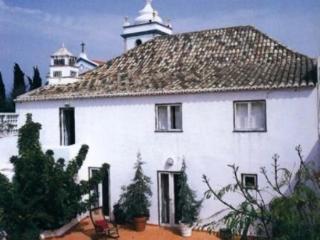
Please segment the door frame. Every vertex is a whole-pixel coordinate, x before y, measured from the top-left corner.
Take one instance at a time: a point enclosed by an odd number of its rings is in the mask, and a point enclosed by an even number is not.
[[[160,179],[161,174],[166,173],[170,175],[168,176],[175,174],[181,174],[181,171],[174,171],[158,170],[157,173],[157,183],[158,205],[158,222],[159,226],[172,227],[176,227],[179,225],[177,224],[162,224],[161,221],[161,207],[160,190],[161,186],[159,185],[161,184]]]
[[[111,212],[111,204],[110,199],[111,201],[111,196],[110,194],[111,190],[110,175],[110,164],[107,164],[108,168],[107,170],[108,172],[107,176],[108,186],[108,211],[109,209],[107,216],[110,216]],[[99,205],[100,205],[100,197],[101,195],[102,206],[100,206],[98,206],[103,208],[104,207],[103,204],[103,179],[102,182],[99,184],[102,184],[101,193],[99,188],[98,186],[99,196]],[[92,175],[92,170],[101,170],[101,167],[88,167],[88,179],[90,179]],[[89,194],[90,196],[90,193]]]

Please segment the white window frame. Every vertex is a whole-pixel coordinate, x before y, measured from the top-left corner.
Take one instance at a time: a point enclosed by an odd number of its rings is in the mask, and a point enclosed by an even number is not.
[[[53,77],[60,78],[62,77],[62,71],[53,71]]]
[[[173,103],[168,104],[156,104],[155,107],[155,111],[156,115],[155,119],[156,123],[155,124],[156,132],[182,132],[183,126],[182,128],[183,124],[182,117],[183,119],[182,112],[182,104],[180,103]],[[181,117],[180,121],[181,123],[181,127],[179,130],[178,128],[174,129],[172,128],[171,123],[171,110],[170,110],[172,106],[179,107],[181,112]],[[167,107],[167,123],[168,129],[160,129],[159,124],[159,115],[158,111],[159,107]]]
[[[244,173],[242,174],[241,175],[241,183],[243,187],[243,188],[248,189],[257,189],[258,187],[258,178],[257,174],[252,174]],[[252,186],[247,186],[246,183],[246,178],[254,178],[254,183],[256,183]]]
[[[264,100],[249,100],[247,101],[234,101],[233,107],[234,117],[234,132],[266,132],[267,130],[267,120],[266,105],[266,101]],[[252,128],[252,119],[251,114],[252,104],[255,103],[263,103],[264,123],[264,127],[262,128]],[[236,125],[237,119],[237,105],[240,104],[247,104],[248,106],[248,122],[249,120],[248,126],[250,127],[246,128],[237,128],[237,123]]]

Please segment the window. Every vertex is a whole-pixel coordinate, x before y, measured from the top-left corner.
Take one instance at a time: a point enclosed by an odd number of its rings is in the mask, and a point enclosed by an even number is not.
[[[237,131],[266,131],[266,104],[264,100],[259,100],[261,101],[244,101],[234,102],[234,130]]]
[[[62,66],[65,65],[65,60],[63,59],[54,59],[54,65],[58,65]]]
[[[257,174],[241,174],[241,176],[242,186],[247,189],[257,189]]]
[[[62,77],[62,72],[60,71],[54,71],[53,73],[53,77]]]
[[[141,39],[137,39],[136,42],[136,46],[138,46],[142,44],[142,40]]]
[[[70,66],[74,66],[76,62],[76,58],[72,58],[72,56],[69,60],[69,64]]]
[[[60,144],[63,145],[69,146],[70,145],[75,144],[75,125],[74,108],[60,108]]]
[[[156,105],[156,131],[182,131],[182,113],[181,104],[165,104],[167,105],[162,104],[160,105]]]
[[[70,71],[70,76],[72,77],[76,77],[77,76],[77,72],[75,71]]]

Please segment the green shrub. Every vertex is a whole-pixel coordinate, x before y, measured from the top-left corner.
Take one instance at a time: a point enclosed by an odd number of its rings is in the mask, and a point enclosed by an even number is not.
[[[19,130],[18,145],[19,155],[11,158],[10,160],[14,167],[14,176],[12,182],[2,175],[0,175],[0,208],[3,212],[1,223],[4,229],[8,232],[10,239],[37,239],[32,236],[39,236],[39,232],[43,230],[59,228],[90,207],[93,199],[83,200],[83,196],[87,194],[100,179],[99,176],[88,181],[82,181],[78,183],[74,180],[86,157],[89,147],[86,145],[81,146],[80,150],[77,156],[67,164],[61,159],[55,161],[53,151],[49,150],[45,154],[42,150],[39,140],[41,125],[32,121],[31,115],[28,113],[26,123]]]

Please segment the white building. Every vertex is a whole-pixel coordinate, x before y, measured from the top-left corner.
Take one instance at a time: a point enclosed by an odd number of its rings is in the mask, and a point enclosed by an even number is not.
[[[76,65],[76,61],[77,59],[63,44],[61,48],[59,49],[52,55],[50,60],[49,75],[47,79],[48,80],[48,84],[63,84],[72,83],[76,81],[77,81],[79,72],[78,68]]]
[[[99,65],[104,63],[105,62],[97,61],[89,59],[85,51],[85,43],[81,43],[81,52],[78,57],[76,61],[76,66],[77,66],[79,70],[79,74],[82,74],[99,66]]]
[[[113,204],[118,200],[122,185],[129,184],[134,172],[133,167],[138,151],[145,162],[144,169],[146,174],[151,177],[153,194],[150,219],[151,223],[163,225],[175,225],[175,177],[179,172],[183,159],[186,160],[190,184],[201,199],[206,188],[202,180],[202,174],[206,174],[211,180],[213,187],[219,188],[233,181],[231,172],[227,165],[234,163],[239,166],[245,181],[264,186],[265,182],[258,168],[265,166],[271,171],[272,157],[274,153],[280,154],[280,164],[291,169],[299,163],[294,147],[301,144],[306,161],[314,161],[319,163],[319,116],[317,111],[319,99],[316,61],[302,54],[292,51],[251,26],[240,26],[187,33],[161,36],[147,42],[110,61],[106,64],[81,76],[79,81],[65,85],[48,85],[18,97],[16,108],[20,116],[19,125],[23,125],[25,113],[33,113],[33,120],[42,124],[41,139],[44,148],[54,150],[56,158],[62,156],[68,159],[76,154],[82,144],[88,144],[90,148],[87,158],[80,172],[80,178],[87,179],[94,169],[106,162],[110,167],[104,184],[100,186],[101,195],[100,202],[107,214],[111,213]],[[220,204],[211,200],[204,202],[200,218],[205,219],[222,208]]]
[[[170,21],[164,22],[157,12],[151,5],[152,0],[146,0],[146,4],[144,8],[139,11],[139,16],[135,18],[133,25],[128,20],[126,17],[123,27],[123,34],[121,35],[124,39],[124,45],[125,51],[129,50],[146,42],[158,36],[167,35],[172,35],[172,27],[169,22]]]
[[[47,78],[48,84],[66,84],[75,82],[79,80],[79,74],[82,74],[90,70],[94,69],[105,62],[97,61],[89,59],[85,51],[85,44],[81,42],[81,52],[78,57],[75,57],[63,44],[61,48],[56,51],[51,57],[50,61],[49,74]]]

